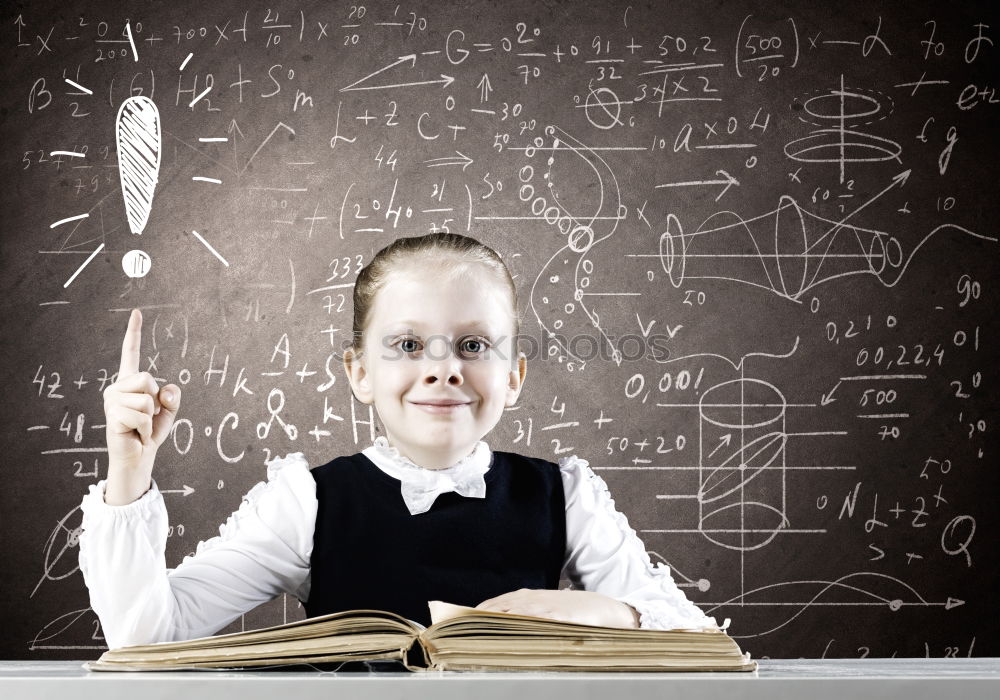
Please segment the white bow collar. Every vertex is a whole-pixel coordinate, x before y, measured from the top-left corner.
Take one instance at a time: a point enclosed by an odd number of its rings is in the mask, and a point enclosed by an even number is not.
[[[471,453],[446,469],[434,470],[424,468],[411,461],[390,444],[385,436],[378,436],[371,447],[362,452],[384,472],[401,482],[401,494],[410,513],[414,515],[428,511],[441,493],[454,492],[466,497],[485,498],[486,486],[484,476],[491,466],[492,454],[486,442],[479,440]]]

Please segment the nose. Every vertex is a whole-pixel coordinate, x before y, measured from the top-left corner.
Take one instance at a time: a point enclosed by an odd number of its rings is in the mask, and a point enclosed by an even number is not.
[[[428,346],[423,379],[423,383],[430,385],[445,383],[452,386],[461,386],[464,382],[462,371],[463,367],[462,361],[442,338],[439,343],[432,343]]]

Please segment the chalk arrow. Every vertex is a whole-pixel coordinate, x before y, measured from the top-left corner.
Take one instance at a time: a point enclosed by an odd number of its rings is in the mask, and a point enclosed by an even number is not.
[[[720,440],[718,445],[708,456],[710,459],[721,448],[730,444],[732,437],[732,433],[726,433]]]
[[[238,174],[240,171],[238,160],[238,140],[245,140],[245,136],[239,127],[235,119],[232,119],[226,130],[230,137],[233,145],[234,165],[234,169]]]
[[[821,406],[825,406],[837,400],[833,398],[833,394],[840,385],[842,381],[841,379],[828,393],[822,395],[821,402]]]
[[[898,186],[900,187],[906,183],[912,171],[910,168],[893,177],[888,185],[876,194],[842,218],[834,228],[838,227],[844,223],[847,219],[853,216],[894,188]]]
[[[235,142],[235,135],[238,135],[240,139],[245,139],[245,136],[234,118],[227,127],[226,132],[232,136],[233,136]]]
[[[709,185],[726,185],[714,200],[718,201],[726,192],[733,185],[739,186],[739,181],[724,170],[720,169],[715,173],[725,179],[694,181],[661,184],[654,186],[658,188]]]
[[[189,495],[195,491],[195,489],[187,485],[183,485],[183,489],[169,489],[160,491],[162,494],[173,493],[181,493],[185,497]]]
[[[457,157],[443,157],[424,161],[424,163],[428,164],[427,167],[435,167],[455,165],[462,165],[462,170],[465,171],[468,166],[474,162],[474,160],[456,150]]]
[[[839,231],[844,225],[846,221],[894,188],[898,186],[900,187],[906,183],[912,171],[910,168],[893,177],[887,186],[856,208],[844,216],[810,244],[806,251],[808,253],[833,233]]]
[[[477,86],[481,91],[480,99],[482,104],[488,101],[490,92],[492,89],[488,75],[485,71]]]
[[[454,82],[453,77],[442,74],[440,79],[436,80],[408,82],[409,83],[399,83],[388,85],[362,86],[361,84],[379,74],[406,62],[410,62],[411,68],[415,66],[416,58],[416,54],[411,54],[401,57],[394,62],[356,81],[350,85],[340,89],[340,92],[362,90],[367,90],[388,89],[402,87],[407,87],[442,83],[442,88],[446,88]]]

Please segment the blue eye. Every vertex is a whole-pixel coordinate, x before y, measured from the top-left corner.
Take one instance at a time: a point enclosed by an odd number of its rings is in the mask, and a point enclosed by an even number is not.
[[[485,339],[479,338],[466,338],[460,344],[463,355],[474,355],[483,353],[489,347],[489,343]],[[420,345],[419,341],[413,338],[404,338],[397,341],[394,345],[398,345],[403,352],[408,354],[418,351]],[[470,343],[474,345],[470,348],[468,347]]]
[[[470,350],[474,354],[486,349],[486,345],[483,340],[476,338],[470,338],[463,342],[468,343],[472,343],[481,346],[482,350]]]

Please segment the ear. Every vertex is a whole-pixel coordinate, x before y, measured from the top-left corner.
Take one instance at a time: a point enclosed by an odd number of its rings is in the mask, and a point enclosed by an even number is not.
[[[507,393],[505,404],[507,406],[512,406],[516,403],[523,385],[526,373],[526,355],[522,352],[518,352],[517,367],[509,372],[508,378]]]
[[[353,348],[346,350],[343,359],[344,368],[354,395],[361,402],[370,406],[373,402],[373,394],[363,356],[356,354]]]

